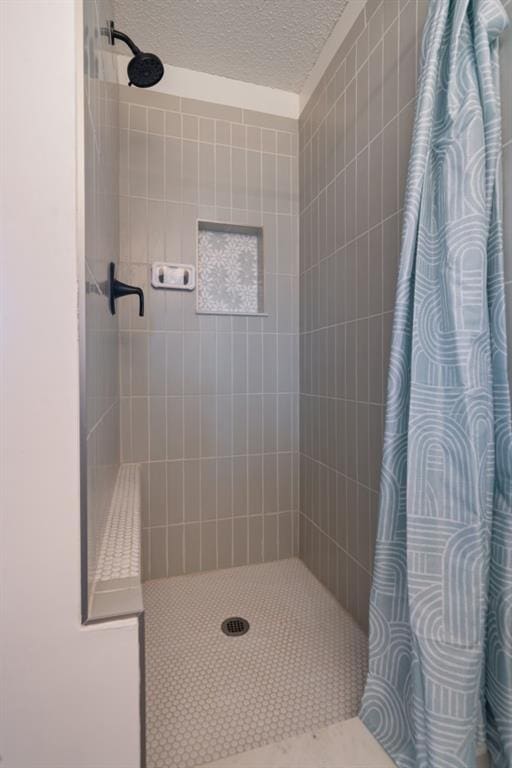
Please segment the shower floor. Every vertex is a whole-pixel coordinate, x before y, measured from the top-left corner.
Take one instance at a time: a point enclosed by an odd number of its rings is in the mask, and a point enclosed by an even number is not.
[[[337,602],[297,558],[272,563],[234,568],[147,582],[144,587],[146,642],[146,711],[148,768],[190,768],[353,717],[357,714],[366,674],[367,637]],[[250,632],[240,637],[225,636],[221,630],[221,622],[229,616],[242,616],[250,622]]]

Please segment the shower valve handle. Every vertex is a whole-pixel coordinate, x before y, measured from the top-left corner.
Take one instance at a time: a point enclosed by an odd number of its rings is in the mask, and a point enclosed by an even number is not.
[[[115,303],[118,298],[130,295],[137,295],[139,298],[139,316],[144,317],[144,294],[142,289],[138,287],[128,285],[118,280],[115,276],[115,263],[111,262],[109,266],[109,303],[110,311],[112,315],[116,314],[116,307]]]

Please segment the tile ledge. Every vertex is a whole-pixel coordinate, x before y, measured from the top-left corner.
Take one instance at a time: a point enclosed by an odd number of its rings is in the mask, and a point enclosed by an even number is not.
[[[93,622],[107,620],[123,616],[140,614],[143,608],[141,581],[141,492],[140,465],[127,463],[120,465],[105,527],[102,537],[100,554],[97,568],[90,596],[87,622]]]

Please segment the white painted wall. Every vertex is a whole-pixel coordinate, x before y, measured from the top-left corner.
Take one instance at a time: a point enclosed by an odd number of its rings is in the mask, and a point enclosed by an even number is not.
[[[299,94],[243,81],[178,67],[164,62],[165,71],[162,79],[152,90],[157,92],[240,108],[262,112],[298,120],[299,114]],[[119,83],[128,85],[127,68],[132,56],[119,53],[116,57],[118,66],[117,79]]]
[[[76,73],[81,75],[81,2],[54,0],[2,0],[0,7],[0,345],[1,367],[0,394],[0,749],[2,768],[135,768],[139,762],[138,643],[135,620],[86,628],[80,626],[79,433],[77,297],[77,266],[81,245],[80,177],[77,162],[77,135],[82,99]]]

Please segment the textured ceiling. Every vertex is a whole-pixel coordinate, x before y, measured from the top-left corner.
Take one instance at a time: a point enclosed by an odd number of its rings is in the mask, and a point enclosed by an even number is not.
[[[129,35],[142,50],[154,52],[166,63],[181,67],[299,93],[326,41],[347,4],[346,0],[115,0],[115,21],[118,28]]]

